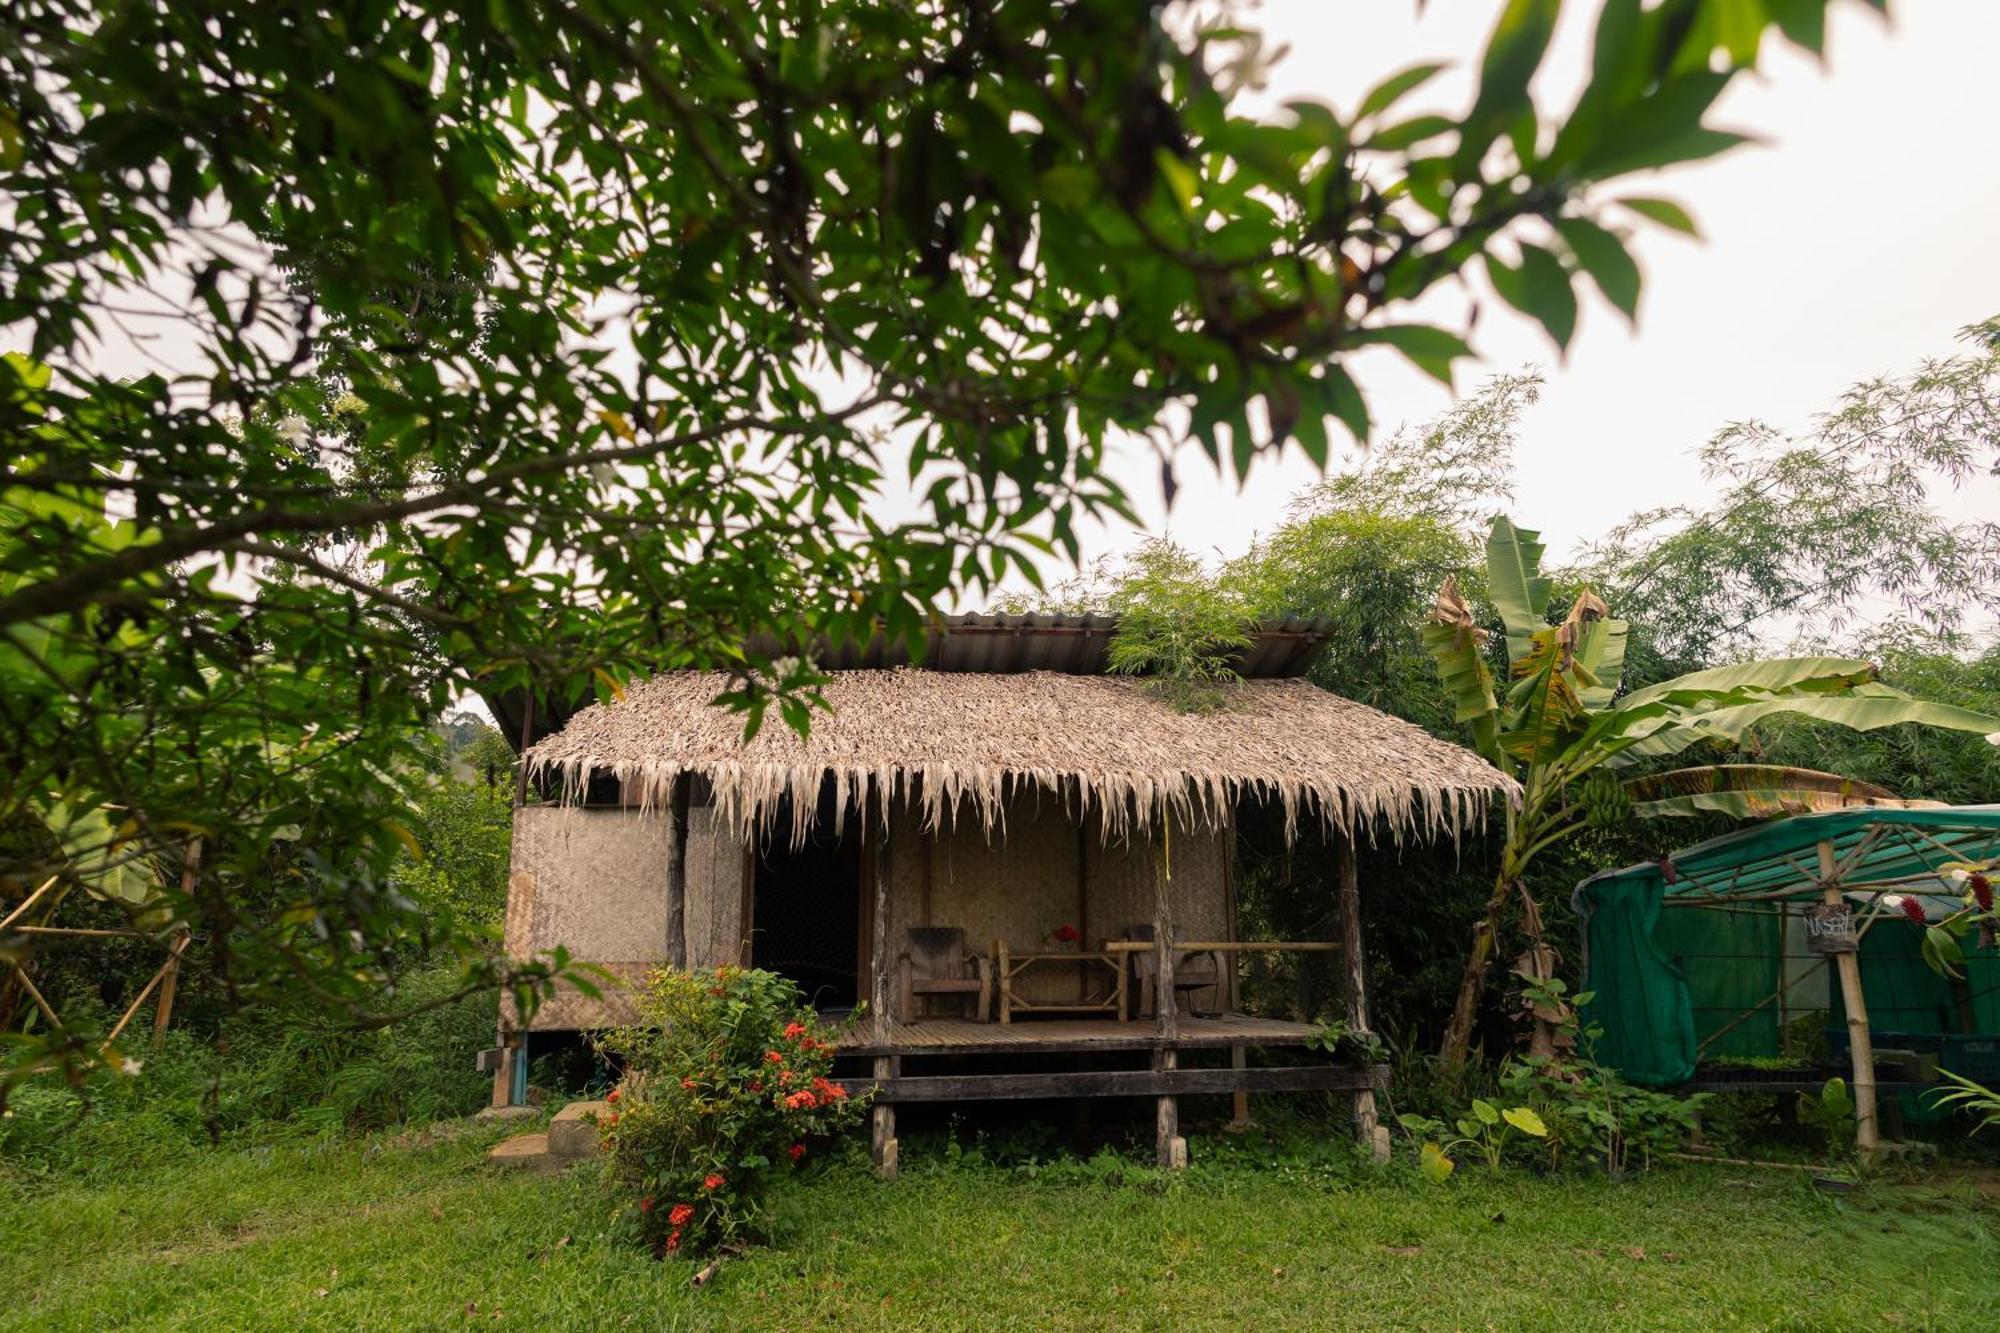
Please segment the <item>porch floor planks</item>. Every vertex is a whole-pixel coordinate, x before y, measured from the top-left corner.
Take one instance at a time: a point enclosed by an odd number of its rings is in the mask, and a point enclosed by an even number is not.
[[[979,1023],[955,1018],[892,1024],[886,1041],[877,1042],[872,1026],[865,1022],[836,1042],[839,1054],[962,1055],[1064,1051],[1149,1050],[1161,1044],[1152,1019],[1120,1022],[1114,1019],[1023,1019],[1009,1024]],[[1182,1017],[1174,1048],[1305,1045],[1320,1031],[1312,1025],[1233,1014],[1209,1018]]]

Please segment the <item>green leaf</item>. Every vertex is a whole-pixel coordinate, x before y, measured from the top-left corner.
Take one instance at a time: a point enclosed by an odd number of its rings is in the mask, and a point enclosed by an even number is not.
[[[1365,95],[1356,110],[1354,117],[1356,122],[1386,110],[1403,97],[1428,81],[1448,67],[1445,63],[1426,63],[1412,66],[1386,78]]]
[[[1522,1132],[1538,1138],[1547,1138],[1548,1129],[1541,1117],[1530,1107],[1514,1107],[1503,1111],[1502,1115],[1507,1123]]]
[[[1491,1103],[1483,1099],[1474,1098],[1471,1104],[1471,1109],[1482,1124],[1489,1126],[1499,1123],[1501,1117],[1498,1109]]]
[[[1783,695],[1737,704],[1716,706],[1644,731],[1625,753],[1634,758],[1671,755],[1702,741],[1738,742],[1750,727],[1772,717],[1795,716],[1864,732],[1911,723],[1949,730],[1985,734],[2000,732],[2000,718],[1949,705],[1893,695],[1855,693],[1835,696],[1822,694]]]
[[[1577,314],[1577,304],[1568,274],[1554,254],[1539,246],[1522,243],[1520,267],[1510,267],[1493,255],[1485,256],[1487,271],[1494,288],[1508,304],[1541,323],[1560,351],[1565,350],[1574,333]]]
[[[1579,699],[1584,707],[1594,710],[1608,707],[1614,700],[1621,682],[1629,633],[1628,621],[1608,617],[1589,624],[1575,650],[1576,663],[1581,669],[1580,676],[1588,676],[1589,683],[1579,683]]]
[[[1639,269],[1619,237],[1594,222],[1583,218],[1563,218],[1556,223],[1557,229],[1584,272],[1589,274],[1605,297],[1634,323],[1642,281]]]
[[[1560,10],[1560,0],[1508,0],[1489,38],[1482,59],[1479,90],[1465,123],[1464,138],[1453,162],[1454,174],[1462,179],[1468,178],[1494,137],[1515,120],[1517,114],[1529,106],[1529,84],[1546,51]]]
[[[1457,335],[1435,326],[1409,324],[1371,327],[1357,330],[1350,339],[1353,344],[1384,344],[1398,349],[1417,367],[1448,386],[1452,384],[1452,363],[1457,359],[1473,357],[1474,353],[1468,344]]]
[[[1615,202],[1657,224],[1697,239],[1701,239],[1697,224],[1682,206],[1668,199],[1628,195]]]

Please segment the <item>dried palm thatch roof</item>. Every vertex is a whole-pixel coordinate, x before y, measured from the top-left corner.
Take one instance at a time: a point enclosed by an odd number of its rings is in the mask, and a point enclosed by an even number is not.
[[[1013,674],[946,673],[903,668],[836,672],[822,691],[831,711],[816,715],[806,738],[772,720],[746,745],[740,715],[711,703],[731,682],[722,674],[680,673],[635,683],[621,701],[592,705],[527,752],[531,776],[559,778],[567,799],[575,799],[592,773],[616,775],[644,808],[665,802],[675,779],[685,771],[709,781],[719,817],[748,833],[777,819],[781,801],[791,796],[791,837],[803,841],[824,783],[833,783],[838,819],[865,799],[914,802],[927,828],[970,815],[989,833],[1004,820],[1005,803],[1018,793],[1047,793],[1082,814],[1099,811],[1107,839],[1147,832],[1170,811],[1183,827],[1218,827],[1241,796],[1278,801],[1290,837],[1302,816],[1371,837],[1379,819],[1398,840],[1407,833],[1457,836],[1482,821],[1493,796],[1516,797],[1518,786],[1473,753],[1432,737],[1418,727],[1295,679],[1245,680],[1220,712],[1179,713],[1132,679],[1035,671]]]

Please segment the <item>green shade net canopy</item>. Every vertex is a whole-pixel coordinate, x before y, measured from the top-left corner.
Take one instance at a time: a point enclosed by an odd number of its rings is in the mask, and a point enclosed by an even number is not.
[[[1573,898],[1584,936],[1586,1025],[1601,1028],[1595,1054],[1636,1082],[1667,1086],[1692,1079],[1699,1062],[1777,1056],[1788,1011],[1826,1012],[1836,1028],[1841,1020],[1839,988],[1825,985],[1827,968],[1786,947],[1802,938],[1798,907],[1822,900],[1819,844],[1831,844],[1833,880],[1856,910],[1863,933],[1858,955],[1871,1026],[1887,1039],[1917,1037],[1911,1044],[1944,1051],[1946,1066],[1991,1073],[2000,1049],[2000,953],[1970,950],[1960,979],[1941,976],[1920,959],[1921,929],[1899,912],[1902,897],[1915,897],[1933,923],[1958,907],[1965,890],[1952,869],[2000,859],[2000,805],[1929,808],[1864,807],[1791,817],[1701,842],[1660,861],[1599,873],[1578,885]]]

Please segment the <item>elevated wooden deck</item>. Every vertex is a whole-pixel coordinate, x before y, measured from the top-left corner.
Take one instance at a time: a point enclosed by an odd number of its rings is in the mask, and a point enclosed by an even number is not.
[[[878,1039],[874,1026],[865,1020],[838,1041],[839,1054],[862,1056],[952,1056],[1153,1050],[1163,1045],[1151,1018],[1123,1022],[1107,1019],[1025,1019],[1006,1024],[939,1019],[891,1024],[886,1039]],[[1308,1044],[1320,1029],[1312,1025],[1233,1014],[1208,1018],[1180,1017],[1174,1049],[1225,1048],[1237,1046],[1299,1046]]]

